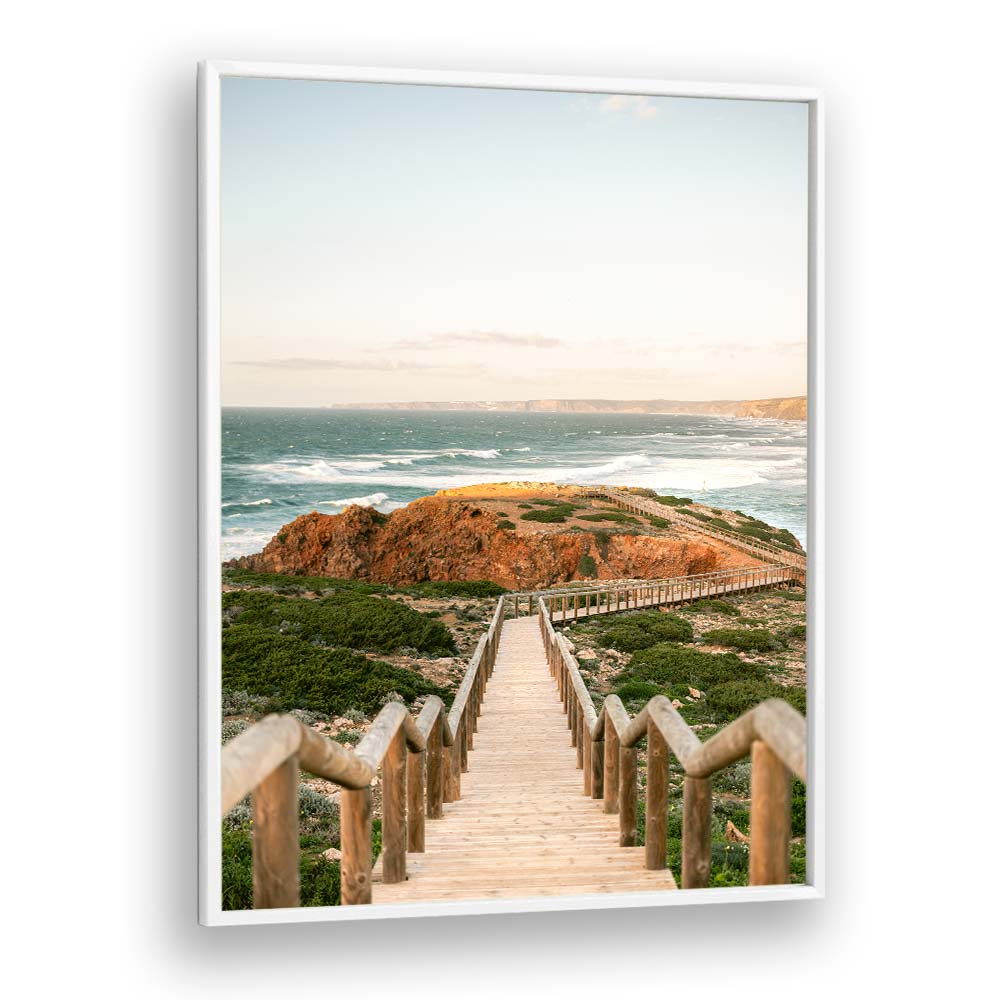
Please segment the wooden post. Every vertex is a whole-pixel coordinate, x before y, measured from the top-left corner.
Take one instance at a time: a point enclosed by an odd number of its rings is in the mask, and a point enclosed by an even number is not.
[[[515,594],[514,601],[514,617],[516,620],[519,616],[519,596]]]
[[[426,803],[425,778],[426,750],[407,753],[407,761],[405,782],[406,788],[407,851],[421,853],[425,851],[425,819],[427,811]]]
[[[292,754],[287,760],[277,766],[255,789],[252,796],[254,829],[252,841],[253,903],[255,909],[299,906],[299,819],[298,796],[298,754]]]
[[[579,594],[575,592],[573,596],[574,598],[573,602],[574,616],[573,614],[574,621],[578,618],[579,606]]]
[[[669,758],[667,744],[658,727],[651,720],[647,726],[647,778],[646,801],[645,864],[646,869],[660,870],[666,867],[669,770]]]
[[[401,727],[390,742],[382,764],[382,837],[383,881],[388,884],[405,881],[406,876],[407,825],[406,820],[406,754],[405,735]]]
[[[605,793],[604,798],[604,812],[611,814],[618,813],[619,783],[618,779],[619,769],[618,734],[608,716],[605,721],[605,741],[604,784]]]
[[[372,853],[371,832],[371,788],[367,787],[359,790],[343,789],[341,796],[341,905],[370,904],[372,895],[371,878]]]
[[[752,745],[750,836],[751,840],[749,882],[753,885],[786,884],[789,880],[790,798],[789,772],[774,752],[762,740],[755,740]]]
[[[619,754],[619,808],[620,846],[624,847],[635,846],[637,841],[637,787],[638,783],[637,766],[637,753],[635,747],[620,747]]]
[[[592,793],[592,770],[591,757],[593,744],[587,729],[586,723],[584,722],[581,742],[582,744],[582,761],[584,785],[584,795],[590,797]]]
[[[594,799],[602,799],[604,795],[604,740],[593,740],[591,748],[591,767],[592,771],[591,788],[591,794]]]
[[[682,848],[682,888],[706,888],[709,883],[711,859],[711,824],[712,804],[711,779],[685,777],[683,787]]]
[[[443,748],[442,744],[443,730],[443,720],[439,713],[430,731],[427,742],[426,761],[426,775],[427,799],[426,814],[428,818],[437,819],[443,817],[443,777]]]

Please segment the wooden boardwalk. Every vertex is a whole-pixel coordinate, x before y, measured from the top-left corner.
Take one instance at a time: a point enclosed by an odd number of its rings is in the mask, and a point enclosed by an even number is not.
[[[583,793],[580,769],[555,681],[550,674],[537,616],[504,622],[495,667],[487,688],[474,744],[468,755],[469,771],[461,776],[461,800],[444,804],[444,818],[426,821],[425,852],[406,854],[407,881],[390,884],[381,882],[381,859],[373,872],[372,903],[385,903],[664,890],[678,888],[669,870],[646,870],[643,847],[619,847],[619,816],[604,812],[604,803]]]
[[[715,580],[702,580],[683,577],[661,583],[611,586],[606,590],[572,591],[553,595],[550,591],[545,597],[554,623],[562,623],[595,615],[611,614],[625,611],[686,604],[697,600],[749,593],[796,582],[798,575],[796,571],[785,567],[762,566],[730,571],[728,580],[723,573]]]

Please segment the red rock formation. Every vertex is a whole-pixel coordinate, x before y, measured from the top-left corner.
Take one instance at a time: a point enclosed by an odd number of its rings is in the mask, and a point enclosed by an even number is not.
[[[491,580],[507,588],[539,588],[584,577],[579,568],[581,557],[589,555],[595,562],[599,579],[671,577],[752,564],[756,561],[735,550],[696,539],[586,531],[516,532],[499,527],[500,517],[470,501],[426,496],[387,516],[366,507],[352,506],[337,516],[311,512],[286,525],[260,553],[234,560],[230,565],[262,572],[362,579],[399,584],[436,580]]]

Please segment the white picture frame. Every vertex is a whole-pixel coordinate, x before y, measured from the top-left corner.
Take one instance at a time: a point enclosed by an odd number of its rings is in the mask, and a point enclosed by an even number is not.
[[[200,64],[198,78],[198,126],[199,243],[198,258],[199,479],[199,921],[208,926],[422,917],[434,916],[816,899],[825,895],[824,551],[825,439],[823,236],[823,94],[815,88],[684,82],[662,80],[372,68],[209,60]],[[221,907],[220,760],[221,657],[220,564],[221,443],[220,436],[220,128],[221,80],[230,76],[303,80],[383,83],[743,100],[804,102],[809,108],[808,507],[808,817],[807,884],[598,895],[340,907],[229,911]]]

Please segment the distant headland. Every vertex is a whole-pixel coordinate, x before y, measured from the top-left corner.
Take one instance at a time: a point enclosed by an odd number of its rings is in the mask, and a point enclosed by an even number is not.
[[[805,421],[807,417],[807,398],[802,396],[752,400],[685,401],[681,400],[543,399],[515,401],[432,401],[341,403],[329,404],[332,409],[464,411],[565,413],[597,413],[709,415]]]

